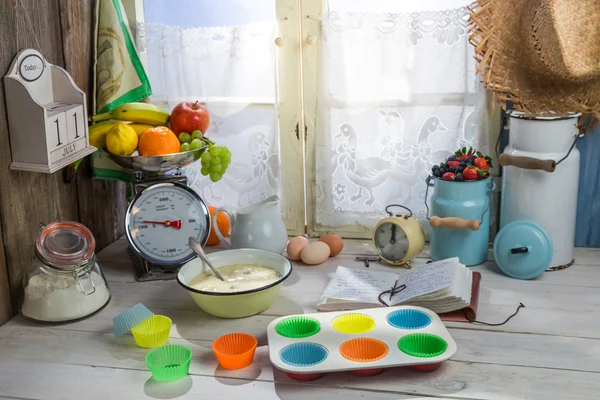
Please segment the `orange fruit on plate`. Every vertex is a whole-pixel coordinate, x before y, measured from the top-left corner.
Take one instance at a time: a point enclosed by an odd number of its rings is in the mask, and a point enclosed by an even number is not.
[[[230,221],[229,217],[226,213],[222,212],[217,216],[217,222],[218,228],[222,235],[227,237],[229,235],[230,227]],[[210,206],[208,207],[211,217],[211,227],[208,240],[206,244],[210,246],[218,245],[220,242],[220,240],[216,234],[212,227],[212,219],[218,207]]]
[[[180,153],[180,142],[176,135],[168,128],[163,126],[146,129],[139,138],[138,149],[139,156],[153,156]]]

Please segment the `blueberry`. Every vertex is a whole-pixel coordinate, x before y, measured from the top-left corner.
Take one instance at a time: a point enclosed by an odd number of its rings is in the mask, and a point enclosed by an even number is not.
[[[433,173],[435,173],[436,170],[439,170],[439,166],[435,165],[434,167],[433,165],[432,172]]]
[[[465,161],[461,161],[460,164],[460,166],[464,167],[466,165]]]
[[[455,173],[456,171],[456,167],[452,166],[451,165],[448,169],[448,171]]]
[[[439,168],[437,171],[436,169],[433,173],[434,176],[438,177],[442,176],[441,175]]]
[[[446,169],[442,167],[442,168],[439,169],[439,173],[442,175],[446,172]]]
[[[447,160],[452,161],[456,161],[457,159],[457,157],[453,155],[454,156],[449,157],[449,159]]]
[[[455,179],[455,181],[463,181],[463,177],[461,173],[459,172],[460,173],[456,174]]]
[[[461,166],[457,167],[457,172],[459,172],[459,173],[463,171],[465,167],[466,166]]]

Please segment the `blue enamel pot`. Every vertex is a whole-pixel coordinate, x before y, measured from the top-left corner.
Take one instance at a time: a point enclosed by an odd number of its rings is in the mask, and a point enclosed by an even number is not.
[[[481,180],[464,182],[448,181],[429,176],[426,181],[428,188],[433,188],[433,194],[431,200],[431,208],[427,203],[427,196],[425,200],[431,225],[430,244],[431,258],[436,261],[449,258],[458,257],[461,263],[467,266],[479,265],[487,260],[489,245],[490,217],[491,211],[491,195],[495,187],[495,183],[490,177]]]

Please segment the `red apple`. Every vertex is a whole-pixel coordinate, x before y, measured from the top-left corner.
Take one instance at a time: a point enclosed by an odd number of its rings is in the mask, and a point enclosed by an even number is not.
[[[170,121],[171,130],[177,135],[182,132],[191,133],[196,130],[200,130],[205,135],[210,123],[210,116],[208,110],[197,102],[194,103],[190,102],[182,102],[175,107],[171,112]]]

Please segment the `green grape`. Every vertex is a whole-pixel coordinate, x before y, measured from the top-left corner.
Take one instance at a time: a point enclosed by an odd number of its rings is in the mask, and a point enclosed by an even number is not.
[[[216,165],[222,164],[221,163],[221,158],[217,156],[218,157],[212,157],[211,160],[211,164]]]
[[[212,146],[210,151],[213,156],[220,156],[222,155],[222,151],[220,147],[221,146]]]
[[[221,173],[211,172],[210,174],[210,178],[212,182],[216,182],[218,181],[222,178],[222,174]]]
[[[210,168],[210,172],[221,173],[223,168],[222,169],[222,165],[212,165]]]
[[[196,130],[192,132],[191,137],[193,139],[201,139],[203,138],[203,134],[200,130]]]
[[[192,138],[190,134],[183,132],[182,131],[179,135],[179,139],[181,143],[190,143],[192,140]]]
[[[202,140],[198,139],[193,139],[190,145],[193,150],[199,149],[203,147],[204,147],[204,143]]]
[[[211,158],[211,155],[209,151],[204,151],[202,154],[201,158],[203,163],[209,163]]]
[[[201,174],[205,176],[207,176],[210,172],[209,168],[203,167],[201,170]]]
[[[180,151],[183,152],[189,151],[190,149],[190,144],[188,143],[181,143],[180,147]]]

